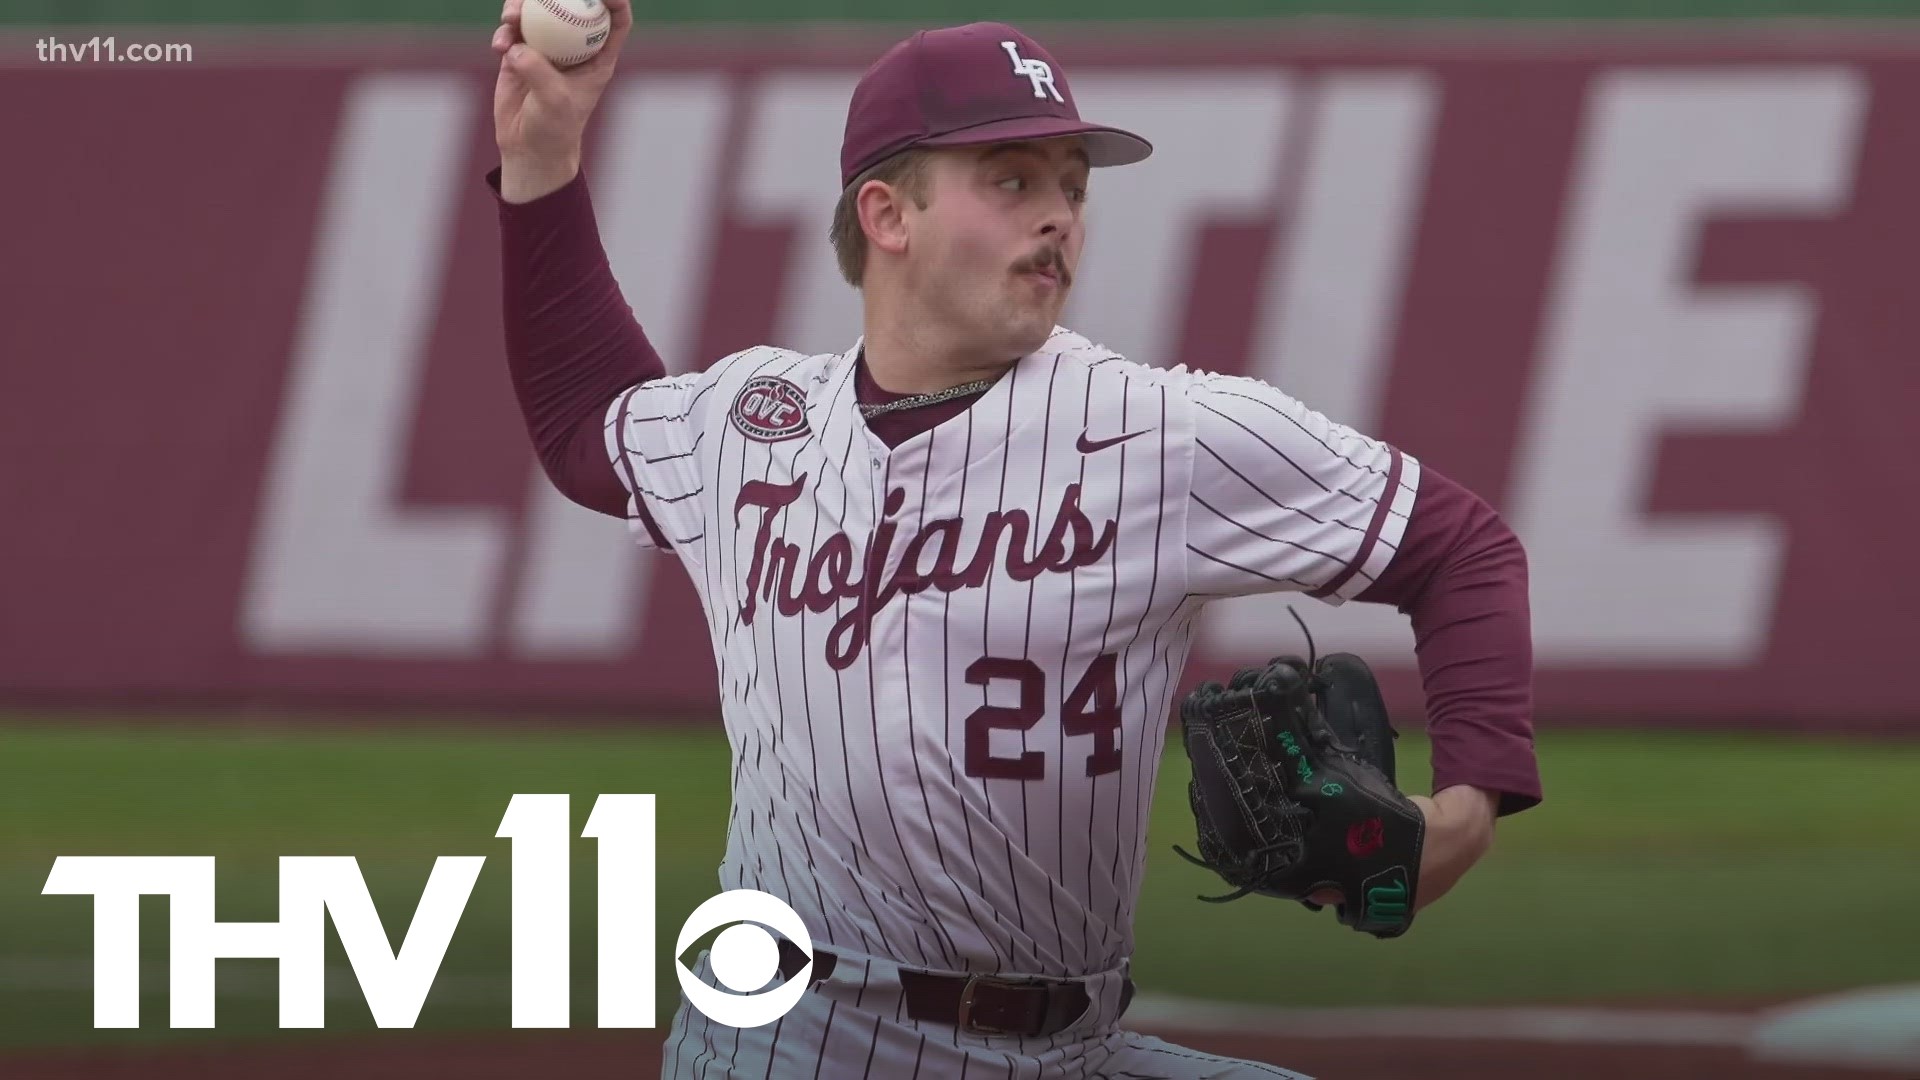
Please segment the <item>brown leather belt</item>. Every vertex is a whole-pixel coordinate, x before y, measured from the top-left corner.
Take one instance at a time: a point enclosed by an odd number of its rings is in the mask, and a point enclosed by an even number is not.
[[[1046,1037],[1066,1029],[1085,1014],[1091,1000],[1085,982],[1073,979],[1011,978],[987,975],[947,975],[901,968],[899,974],[907,1016],[922,1022],[944,1024],[975,1034]],[[779,944],[780,972],[785,981],[794,978],[807,961],[805,953],[784,938]],[[830,977],[837,965],[836,955],[816,948],[811,979],[815,984]],[[1120,1013],[1125,1013],[1135,989],[1129,978],[1123,983]]]

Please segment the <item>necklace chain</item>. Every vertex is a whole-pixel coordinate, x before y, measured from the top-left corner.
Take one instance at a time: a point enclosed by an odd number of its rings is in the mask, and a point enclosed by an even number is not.
[[[864,418],[870,418],[897,411],[940,403],[960,397],[983,392],[991,388],[998,379],[988,378],[966,383],[931,393],[913,395],[890,402],[875,404],[861,403],[859,409]]]

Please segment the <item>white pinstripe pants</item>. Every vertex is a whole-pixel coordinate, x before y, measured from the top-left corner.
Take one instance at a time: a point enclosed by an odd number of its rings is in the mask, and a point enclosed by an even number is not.
[[[1276,1080],[1312,1080],[1305,1075],[1269,1065],[1206,1054],[1120,1028],[1117,1021],[1123,976],[1117,970],[1088,979],[1093,1002],[1079,1022],[1053,1037],[1036,1039],[965,1035],[946,1025],[921,1023],[905,1016],[896,967],[889,961],[835,950],[839,960],[831,976],[803,995],[794,1009],[773,1025],[741,1030],[708,1020],[681,1001],[663,1052],[663,1080]],[[707,953],[700,953],[695,971],[711,984]]]

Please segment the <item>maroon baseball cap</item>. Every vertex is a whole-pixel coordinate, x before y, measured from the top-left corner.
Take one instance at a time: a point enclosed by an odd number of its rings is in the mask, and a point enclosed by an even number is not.
[[[1094,167],[1130,164],[1147,158],[1153,149],[1146,140],[1130,132],[1081,120],[1063,69],[1035,40],[1010,26],[991,22],[978,23],[920,32],[888,49],[860,80],[850,102],[841,156],[842,188],[866,169],[899,152],[914,147],[950,147],[1079,135]]]

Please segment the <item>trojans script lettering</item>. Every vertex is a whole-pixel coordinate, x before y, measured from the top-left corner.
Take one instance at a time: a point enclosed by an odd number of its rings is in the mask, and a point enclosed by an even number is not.
[[[1109,519],[1098,530],[1079,505],[1081,485],[1067,485],[1037,552],[1027,558],[1029,534],[1038,535],[1038,526],[1022,508],[989,511],[976,545],[964,565],[959,564],[963,518],[932,519],[910,538],[890,578],[880,582],[899,529],[893,517],[905,502],[905,489],[896,487],[887,496],[881,521],[870,537],[863,566],[857,568],[853,542],[844,531],[829,535],[810,556],[772,531],[778,512],[800,499],[808,475],[802,473],[789,482],[749,481],[741,488],[734,506],[735,521],[749,506],[761,509],[740,614],[742,625],[751,625],[761,599],[769,601],[782,616],[827,612],[843,599],[855,601],[835,622],[826,641],[826,658],[833,669],[850,667],[866,645],[873,616],[897,597],[933,589],[944,592],[983,586],[997,565],[1016,581],[1027,582],[1044,573],[1069,571],[1098,562],[1113,544],[1117,525]],[[922,567],[930,548],[932,565]]]

